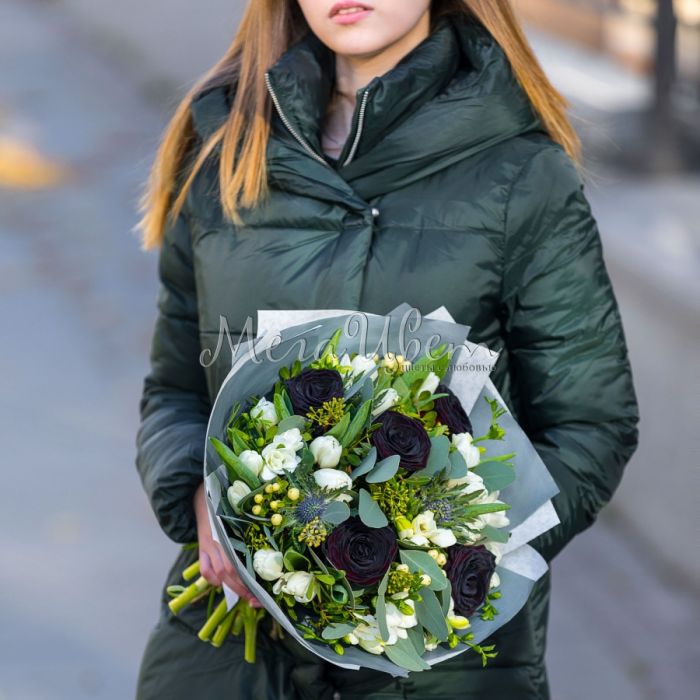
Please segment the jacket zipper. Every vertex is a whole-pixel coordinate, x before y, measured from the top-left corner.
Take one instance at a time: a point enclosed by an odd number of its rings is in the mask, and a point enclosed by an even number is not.
[[[284,113],[276,94],[271,84],[268,72],[265,72],[265,80],[267,88],[279,117],[289,132],[306,151],[314,158],[325,165],[330,168],[331,166],[327,161],[310,146],[306,140],[301,137],[293,127]],[[353,158],[358,147],[364,123],[364,115],[370,89],[366,89],[363,94],[358,117],[358,123],[356,134],[349,154],[342,166],[344,166],[350,163]]]

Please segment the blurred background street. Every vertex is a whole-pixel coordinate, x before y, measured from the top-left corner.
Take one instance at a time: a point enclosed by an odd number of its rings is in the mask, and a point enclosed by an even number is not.
[[[141,382],[147,370],[157,284],[155,255],[141,253],[135,233],[137,199],[166,119],[192,82],[218,59],[234,35],[244,0],[120,0],[0,0],[0,315],[5,318],[0,353],[3,383],[0,395],[5,482],[0,494],[0,619],[0,700],[122,700],[133,697],[139,657],[157,615],[160,587],[177,548],[158,530],[133,466]],[[606,257],[624,319],[642,413],[641,444],[612,503],[594,528],[577,538],[554,562],[548,662],[554,700],[690,700],[700,688],[700,534],[699,373],[700,243],[700,0],[669,1],[659,16],[654,0],[516,0],[537,54],[558,87],[569,97],[587,149],[588,194],[601,230]]]

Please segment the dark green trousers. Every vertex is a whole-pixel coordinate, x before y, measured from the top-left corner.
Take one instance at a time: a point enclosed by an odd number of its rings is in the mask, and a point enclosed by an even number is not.
[[[261,624],[255,665],[247,664],[243,658],[243,640],[232,636],[218,649],[200,641],[195,634],[204,622],[205,604],[193,606],[176,617],[171,616],[164,594],[159,620],[149,637],[143,657],[138,680],[137,700],[395,700],[399,699],[470,700],[548,700],[549,696],[542,657],[533,659],[533,652],[545,643],[533,644],[534,635],[543,634],[545,630],[532,628],[533,602],[542,604],[542,595],[537,595],[540,582],[527,606],[489,641],[496,643],[501,653],[484,670],[477,655],[469,651],[426,672],[411,674],[408,679],[397,679],[375,671],[349,671],[324,662],[287,637],[280,642],[269,638],[269,616]],[[180,582],[180,571],[196,558],[196,550],[180,553],[171,571],[166,585]]]

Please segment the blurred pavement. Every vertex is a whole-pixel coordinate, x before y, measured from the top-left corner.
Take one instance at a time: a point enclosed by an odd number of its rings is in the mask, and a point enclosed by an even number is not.
[[[141,253],[131,229],[136,221],[136,201],[170,106],[197,75],[220,57],[234,29],[222,21],[233,1],[167,2],[169,21],[161,20],[164,5],[153,0],[115,4],[100,0],[4,0],[0,7],[0,64],[7,67],[0,88],[0,135],[35,146],[47,161],[68,166],[57,187],[43,190],[0,189],[0,312],[6,320],[0,359],[5,375],[0,409],[10,456],[0,500],[0,543],[3,554],[0,642],[0,700],[123,700],[132,696],[138,661],[157,612],[159,589],[177,548],[158,530],[136,475],[133,458],[138,406],[155,312],[155,255]],[[625,322],[643,416],[641,446],[612,505],[594,528],[577,539],[554,563],[549,639],[549,667],[554,699],[681,700],[696,696],[698,684],[700,581],[697,446],[695,440],[698,375],[697,359],[700,177],[635,179],[602,163],[587,164],[594,175],[587,191],[600,225],[608,262]],[[578,113],[602,126],[590,137],[605,142],[605,117],[644,98],[644,83],[607,63],[535,34],[535,47],[553,78],[577,89],[572,96]]]

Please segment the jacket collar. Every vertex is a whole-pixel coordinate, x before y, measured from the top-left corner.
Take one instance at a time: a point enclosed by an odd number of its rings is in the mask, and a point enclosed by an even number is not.
[[[443,17],[438,22],[431,33],[408,53],[389,71],[372,79],[367,85],[358,90],[353,125],[356,126],[364,92],[369,91],[363,113],[361,136],[354,154],[354,159],[368,151],[386,134],[445,88],[453,77],[460,64],[461,57],[458,37],[450,21]],[[268,78],[283,113],[292,126],[317,154],[322,154],[320,137],[323,120],[334,85],[335,75],[335,54],[309,31],[304,38],[288,49],[268,71]],[[351,146],[349,142],[340,157],[343,162]],[[355,135],[351,132],[349,140]]]

